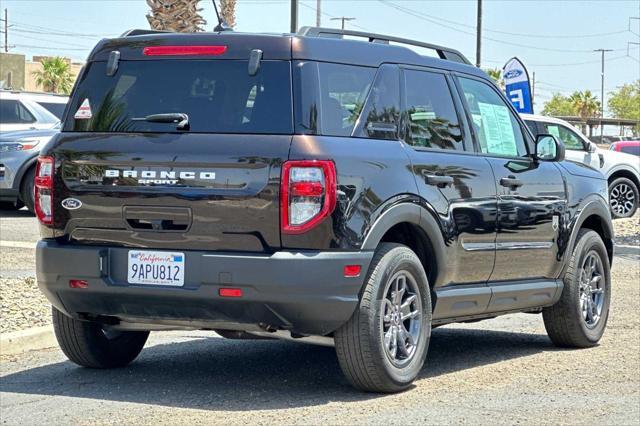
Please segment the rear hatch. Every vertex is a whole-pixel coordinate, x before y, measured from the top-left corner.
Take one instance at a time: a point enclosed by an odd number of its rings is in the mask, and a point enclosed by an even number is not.
[[[106,244],[132,247],[270,252],[280,247],[278,196],[281,164],[287,159],[293,132],[290,50],[288,38],[203,35],[199,37],[174,36],[134,37],[108,42],[96,48],[72,95],[62,131],[46,149],[44,155],[53,156],[55,161],[53,228],[60,239],[76,244]],[[249,72],[249,58],[257,48],[263,55],[256,73]],[[211,45],[216,49],[184,50]]]

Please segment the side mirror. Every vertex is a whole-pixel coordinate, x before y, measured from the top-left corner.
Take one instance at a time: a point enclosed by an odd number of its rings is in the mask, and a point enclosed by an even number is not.
[[[595,153],[597,150],[597,146],[596,144],[592,142],[588,142],[587,152],[588,151],[590,153]]]
[[[536,147],[535,158],[541,161],[563,161],[565,158],[565,147],[555,136],[548,134],[539,134],[536,139]]]

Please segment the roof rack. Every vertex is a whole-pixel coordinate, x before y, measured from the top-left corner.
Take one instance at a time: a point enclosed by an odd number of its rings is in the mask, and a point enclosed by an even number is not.
[[[172,31],[161,30],[139,29],[131,29],[126,31],[120,35],[121,38],[126,37],[137,36],[141,35],[158,34],[165,33],[169,33]]]
[[[372,43],[388,44],[392,42],[414,46],[430,49],[435,51],[441,59],[467,64],[472,64],[462,53],[456,50],[441,46],[409,39],[366,32],[319,27],[310,27],[306,26],[299,29],[297,35],[309,37],[314,37],[337,38],[342,39],[346,36],[360,37],[367,39]]]

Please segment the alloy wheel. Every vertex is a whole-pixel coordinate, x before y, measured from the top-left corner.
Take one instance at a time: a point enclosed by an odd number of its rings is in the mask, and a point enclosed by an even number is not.
[[[636,202],[636,197],[632,188],[627,183],[620,183],[612,188],[609,198],[612,210],[617,214],[621,216],[626,216],[633,210]]]
[[[397,367],[403,367],[411,361],[416,351],[422,330],[422,304],[419,290],[414,277],[407,271],[399,271],[391,277],[385,288],[381,309],[382,314],[381,318],[380,331],[385,353],[391,363]]]
[[[588,328],[594,328],[598,323],[602,315],[605,299],[605,288],[606,284],[603,264],[602,260],[597,252],[592,249],[584,258],[582,266],[580,270],[579,283],[580,294],[579,299],[581,313],[584,321]]]

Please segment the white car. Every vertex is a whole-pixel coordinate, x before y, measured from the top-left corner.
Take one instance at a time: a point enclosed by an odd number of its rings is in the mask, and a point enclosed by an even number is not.
[[[2,90],[0,93],[0,132],[36,129],[49,129],[54,127],[60,120],[57,114],[61,116],[69,97],[54,95],[7,91]]]
[[[533,134],[550,134],[555,136],[564,143],[566,150],[566,159],[582,163],[601,171],[609,181],[609,200],[613,218],[623,218],[633,216],[638,208],[640,197],[639,193],[640,183],[640,158],[629,154],[599,148],[577,129],[566,121],[551,117],[536,115],[520,114]]]

